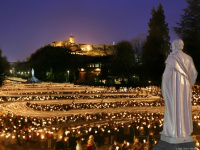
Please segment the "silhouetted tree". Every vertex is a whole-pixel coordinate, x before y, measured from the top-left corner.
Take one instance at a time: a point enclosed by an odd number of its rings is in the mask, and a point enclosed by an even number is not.
[[[145,77],[144,81],[145,80],[147,80],[160,81],[165,67],[165,63],[164,63],[166,58],[169,53],[170,47],[170,41],[168,25],[165,21],[165,17],[162,5],[160,4],[158,7],[157,12],[153,7],[152,12],[152,18],[150,18],[149,27],[149,34],[145,43],[144,44],[142,57],[143,67],[143,73],[142,77]]]
[[[130,41],[133,47],[135,54],[141,55],[140,54],[142,53],[142,49],[145,41],[139,38],[134,38]]]
[[[179,26],[174,28],[176,33],[183,39],[185,47],[184,45],[184,48],[185,52],[192,56],[193,60],[198,72],[200,72],[200,58],[199,60],[200,52],[200,0],[186,0],[188,5],[187,8],[183,9],[184,14],[182,15],[180,21],[176,24]],[[200,81],[200,77],[199,75],[197,80]]]
[[[122,77],[123,78],[125,77],[129,79],[130,77],[134,72],[135,55],[132,44],[128,41],[121,41],[123,42],[119,42],[115,47],[115,53],[113,57],[112,68],[113,75]]]
[[[2,56],[2,51],[0,48],[0,87],[2,85],[5,75],[7,75],[9,72],[10,65],[8,61],[7,62],[7,58]]]
[[[34,68],[35,72],[35,76],[41,80],[44,81],[49,79],[59,82],[66,80],[66,72],[70,65],[67,60],[68,60],[68,49],[60,47],[59,47],[46,46],[39,49],[34,53],[30,56],[30,58],[28,62],[30,66],[30,70],[32,68]],[[49,76],[51,77],[48,77]]]
[[[19,77],[28,79],[31,75],[30,70],[31,72],[30,67],[30,66],[28,62],[26,61],[21,61],[23,62],[18,61],[14,66],[15,70],[15,72],[17,72],[16,76],[17,75]],[[29,71],[29,74],[18,74],[19,71],[20,72],[26,72]]]
[[[142,69],[142,65],[141,67],[142,63],[141,61],[142,55],[142,51],[144,44],[145,40],[141,38],[133,38],[131,41],[131,43],[133,47],[135,54],[135,67],[134,72],[135,70],[135,75],[139,76],[139,78],[142,74],[141,75]]]

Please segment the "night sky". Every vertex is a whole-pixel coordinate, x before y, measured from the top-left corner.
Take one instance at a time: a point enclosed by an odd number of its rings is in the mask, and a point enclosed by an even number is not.
[[[38,49],[43,46],[49,44],[54,41],[61,40],[65,40],[72,34],[75,38],[75,43],[98,44],[107,44],[124,40],[129,40],[139,35],[148,31],[148,23],[151,16],[151,10],[154,5],[155,9],[161,3],[163,6],[165,12],[166,20],[170,27],[174,27],[180,19],[180,15],[183,14],[183,9],[187,7],[185,0],[108,0],[0,0],[0,47],[3,51],[3,55],[7,57],[9,61],[25,60],[29,56]]]

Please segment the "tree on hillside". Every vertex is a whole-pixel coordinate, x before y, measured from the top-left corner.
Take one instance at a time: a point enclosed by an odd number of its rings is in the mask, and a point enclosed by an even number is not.
[[[183,39],[184,43],[184,48],[185,52],[189,54],[193,59],[198,72],[200,72],[200,58],[199,60],[200,52],[200,0],[186,0],[188,5],[187,8],[183,9],[184,14],[182,15],[180,21],[176,24],[179,26],[174,28],[176,33]],[[199,75],[197,80],[200,81],[200,77]]]
[[[30,69],[29,63],[26,61],[21,61],[23,62],[18,61],[17,62],[14,66],[15,70],[15,72],[25,72],[23,74],[19,74],[19,73],[16,74],[18,78],[19,77],[24,78],[24,79],[28,79],[29,78],[31,74],[30,73],[31,70]],[[26,72],[29,71],[29,73]]]
[[[5,76],[9,71],[10,65],[8,61],[7,62],[7,58],[2,56],[2,51],[0,48],[0,87],[2,84]]]
[[[68,74],[69,76],[69,82],[73,82],[79,78],[79,74],[78,73],[80,68],[84,68],[89,63],[95,62],[93,61],[99,58],[95,57],[91,57],[83,55],[76,55],[70,54],[71,50],[67,49],[68,48],[58,47],[46,46],[39,49],[34,53],[31,55],[27,63],[27,64],[31,70],[33,67],[35,71],[35,75],[39,80],[44,81],[64,82],[68,81]]]
[[[137,52],[137,54],[141,53],[144,42],[142,39],[138,38],[135,38],[131,40],[131,43],[136,54]]]
[[[112,67],[113,75],[122,77],[123,78],[125,77],[129,79],[131,75],[134,71],[135,55],[132,44],[128,41],[121,41],[123,42],[119,42],[115,47],[115,53],[113,57]]]
[[[144,80],[147,80],[160,81],[165,67],[165,63],[164,63],[166,58],[169,53],[170,47],[170,41],[168,24],[165,21],[165,17],[163,8],[161,4],[158,7],[158,8],[156,11],[153,7],[152,12],[152,19],[151,17],[148,26],[149,24],[149,34],[145,43],[144,43],[142,55],[143,71],[143,77],[145,77]]]
[[[66,48],[58,47],[46,46],[39,49],[29,57],[31,58],[28,61],[30,68],[34,68],[35,72],[35,76],[39,79],[43,81],[48,80],[54,80],[58,82],[60,82],[66,79],[66,72],[69,67],[69,65],[67,62],[68,58],[67,56],[68,52]]]
[[[131,40],[131,44],[132,44],[136,57],[136,61],[135,59],[136,63],[137,64],[141,63],[141,57],[142,51],[144,44],[145,41],[140,38],[134,38]]]
[[[133,38],[131,41],[131,43],[133,47],[135,54],[135,64],[134,71],[136,76],[140,77],[142,76],[141,71],[142,73],[142,69],[141,65],[142,63],[141,61],[142,55],[142,51],[144,44],[145,40],[141,38]]]

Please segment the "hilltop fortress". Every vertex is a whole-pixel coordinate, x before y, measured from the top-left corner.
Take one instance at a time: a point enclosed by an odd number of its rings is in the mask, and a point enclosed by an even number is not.
[[[62,40],[53,42],[49,45],[56,47],[65,47],[70,49],[71,50],[71,54],[85,55],[92,56],[103,56],[112,55],[114,52],[114,44],[101,44],[97,45],[93,44],[76,44],[75,42],[75,38],[74,36],[70,36],[66,41]]]

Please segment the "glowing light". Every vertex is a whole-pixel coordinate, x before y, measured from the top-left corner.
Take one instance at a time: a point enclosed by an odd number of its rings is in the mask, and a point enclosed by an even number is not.
[[[71,131],[66,131],[65,133],[66,137],[70,132]]]
[[[44,139],[44,135],[41,135],[41,139]]]
[[[196,145],[198,148],[200,144],[197,140]]]
[[[65,136],[64,141],[66,141],[70,138],[66,137]]]
[[[100,68],[96,68],[95,71],[101,71],[101,69]]]
[[[92,50],[92,45],[87,45],[87,49],[88,51]]]

